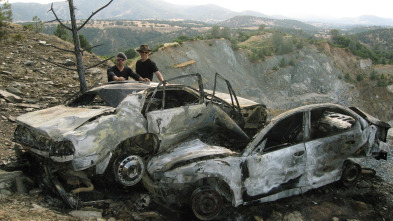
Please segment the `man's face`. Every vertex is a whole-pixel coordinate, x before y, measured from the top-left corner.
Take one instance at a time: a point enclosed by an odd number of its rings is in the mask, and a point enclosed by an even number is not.
[[[140,51],[139,53],[142,59],[145,58],[147,58],[150,52],[148,51]]]
[[[123,65],[124,65],[125,59],[118,57],[116,59],[116,64]]]

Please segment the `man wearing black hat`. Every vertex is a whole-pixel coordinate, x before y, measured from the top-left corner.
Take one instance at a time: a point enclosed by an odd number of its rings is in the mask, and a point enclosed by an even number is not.
[[[141,45],[139,49],[137,50],[139,53],[141,57],[141,59],[137,61],[136,66],[136,70],[137,74],[141,76],[146,79],[146,78],[152,81],[153,77],[153,73],[155,74],[160,81],[164,81],[164,79],[162,75],[158,69],[155,63],[149,58],[149,54],[151,51],[148,46],[149,45]]]
[[[121,52],[119,53],[118,53],[115,62],[116,60],[116,65],[113,66],[107,69],[108,82],[113,81],[123,81],[128,80],[129,77],[132,77],[134,80],[139,81],[151,81],[147,78],[143,78],[137,74],[130,68],[124,65],[127,59],[126,55],[122,52]]]

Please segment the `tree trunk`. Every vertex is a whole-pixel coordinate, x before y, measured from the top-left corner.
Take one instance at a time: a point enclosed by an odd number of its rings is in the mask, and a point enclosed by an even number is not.
[[[82,62],[83,55],[82,51],[80,47],[80,43],[78,33],[78,28],[76,22],[75,14],[74,10],[75,10],[73,3],[73,0],[68,0],[69,4],[70,14],[71,19],[72,31],[75,52],[77,65],[77,69],[80,83],[80,90],[83,94],[87,91],[87,87],[85,77],[85,70],[83,64],[83,60]]]

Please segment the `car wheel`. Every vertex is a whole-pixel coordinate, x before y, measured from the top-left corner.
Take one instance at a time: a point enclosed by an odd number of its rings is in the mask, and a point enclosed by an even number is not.
[[[121,155],[115,159],[115,160],[113,164],[113,169],[115,180],[117,183],[124,187],[129,187],[133,186],[139,182],[142,178],[145,172],[145,165],[143,159],[139,156],[135,155],[131,155],[125,154],[126,155]]]
[[[193,193],[191,197],[191,204],[193,212],[196,217],[201,220],[209,220],[213,219],[218,216],[221,211],[223,207],[223,201],[221,195],[215,190],[209,187],[201,187],[196,189]]]
[[[344,163],[342,175],[341,180],[344,186],[352,186],[356,184],[359,179],[361,175],[361,168],[359,164],[346,161],[348,162]]]

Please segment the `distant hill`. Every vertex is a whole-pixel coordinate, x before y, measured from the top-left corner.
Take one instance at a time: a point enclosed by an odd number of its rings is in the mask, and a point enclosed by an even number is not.
[[[358,40],[372,48],[375,48],[382,51],[388,51],[393,52],[393,29],[380,29],[376,30],[372,30],[364,32],[359,33],[355,35]]]
[[[289,18],[284,15],[267,16],[267,15],[254,11],[235,12],[230,10],[213,4],[196,6],[188,6],[171,4],[161,0],[116,0],[99,13],[94,16],[95,19],[124,19],[128,20],[151,19],[167,20],[172,19],[195,20],[213,23],[221,22],[236,16],[246,15],[258,17],[282,19],[284,20],[288,19],[291,20],[294,18]],[[43,21],[48,21],[54,19],[53,13],[49,12],[50,4],[26,3],[11,3],[12,7],[14,22],[22,22],[31,21],[34,16],[38,16]],[[301,19],[307,23],[315,22],[332,23],[339,25],[362,25],[393,26],[393,19],[382,18],[375,16],[364,15],[359,17],[351,18],[343,18],[331,20],[316,18],[306,20]],[[91,13],[109,2],[109,0],[78,0],[73,2],[77,9],[76,13],[77,19],[86,19]],[[58,16],[63,19],[69,20],[68,2],[54,2],[54,8]]]
[[[266,27],[288,29],[299,29],[307,31],[317,31],[317,28],[315,26],[298,21],[294,20],[286,19],[276,19],[263,17],[249,16],[236,16],[234,17],[229,19],[222,22],[216,23],[219,25],[224,27],[235,28],[241,28],[253,26],[258,26],[262,24],[264,24]]]
[[[184,6],[171,4],[161,0],[146,0],[142,1],[136,0],[115,0],[107,7],[94,16],[95,19],[126,19],[130,20],[145,19],[175,19],[194,20],[210,22],[216,22],[225,20],[238,15],[242,15],[246,14],[256,16],[266,16],[262,14],[254,11],[235,12],[213,4],[198,6]],[[15,22],[31,21],[34,16],[38,16],[42,21],[52,20],[54,17],[52,13],[48,11],[51,5],[49,4],[27,3],[12,3],[13,18]],[[108,0],[97,0],[93,1],[87,0],[79,0],[73,2],[77,9],[76,14],[77,19],[85,19],[92,14],[91,13],[109,2]],[[56,2],[53,4],[56,13],[60,18],[68,20],[69,18],[68,2]]]

